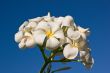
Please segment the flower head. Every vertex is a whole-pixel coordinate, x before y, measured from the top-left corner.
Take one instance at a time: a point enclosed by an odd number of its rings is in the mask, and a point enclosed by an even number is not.
[[[32,18],[34,19],[29,19],[29,21],[25,21],[19,28],[19,30],[15,35],[15,40],[18,44],[19,42],[19,48],[26,48],[35,47],[33,46],[38,45],[44,48],[46,48],[53,51],[54,50],[59,50],[59,48],[64,51],[59,51],[56,53],[60,53],[59,52],[62,54],[63,54],[66,59],[74,59],[78,56],[80,56],[80,60],[82,61],[83,65],[87,67],[87,68],[91,68],[94,63],[94,61],[92,57],[90,52],[92,51],[90,50],[88,45],[87,36],[88,36],[90,32],[88,28],[86,28],[86,29],[76,25],[74,21],[72,16],[68,16],[70,15],[64,17],[60,16],[60,17],[51,16],[49,12],[48,15],[40,17]]]

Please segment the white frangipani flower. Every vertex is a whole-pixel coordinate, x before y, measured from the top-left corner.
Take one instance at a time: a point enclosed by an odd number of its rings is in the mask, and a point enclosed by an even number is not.
[[[32,47],[35,45],[35,42],[31,34],[27,32],[24,34],[24,36],[19,44],[19,48],[24,48],[29,47],[27,48]]]
[[[54,24],[50,24],[47,22],[40,22],[37,27],[36,31],[33,32],[34,40],[35,38],[36,43],[42,46],[44,42],[44,39],[47,38],[46,47],[49,49],[53,50],[58,48],[61,43],[60,44],[60,40],[64,40],[65,38],[64,37],[63,30],[61,28]],[[59,40],[58,41],[58,39],[59,39]]]
[[[35,42],[32,35],[32,30],[36,28],[37,26],[36,22],[29,22],[25,21],[20,27],[19,30],[15,35],[15,41],[19,43],[19,48],[26,48],[29,47],[27,48],[32,47],[35,45]]]
[[[68,43],[64,48],[63,53],[65,58],[70,59],[74,59],[78,54],[78,52],[84,48],[86,48],[83,46],[86,46],[86,42],[84,38],[81,37],[81,35],[80,31],[76,30],[72,27],[70,27],[69,29],[68,27],[67,34],[66,43]],[[72,53],[72,50],[74,50],[75,47],[75,51],[73,51],[74,54],[70,54]],[[69,54],[70,58],[68,56]],[[69,44],[69,48],[68,46]],[[77,47],[77,51],[76,49]],[[71,47],[70,48],[70,46],[71,46]],[[68,48],[67,49],[67,47],[68,47]],[[65,52],[65,50],[66,50],[66,51]],[[68,50],[70,51],[67,51]]]

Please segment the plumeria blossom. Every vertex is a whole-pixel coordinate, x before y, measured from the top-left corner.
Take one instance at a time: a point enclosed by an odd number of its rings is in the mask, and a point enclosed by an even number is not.
[[[85,29],[81,27],[80,28],[79,26],[77,31],[74,27],[70,27],[69,29],[68,27],[67,34],[66,42],[67,44],[64,48],[63,53],[65,57],[65,58],[70,59],[75,59],[78,55],[79,52],[80,56],[80,57],[84,66],[87,68],[92,68],[93,63],[94,65],[94,60],[91,55],[90,52],[90,50],[87,43],[86,38],[87,37],[89,32],[88,29]]]
[[[63,31],[58,25],[46,22],[40,22],[37,27],[36,29],[37,30],[33,32],[33,35],[36,43],[42,46],[44,42],[45,38],[47,38],[46,44],[46,48],[53,50],[58,48],[62,43],[62,41],[66,40],[65,39]]]
[[[35,45],[34,37],[33,39],[32,32],[33,28],[34,28],[38,25],[34,22],[29,22],[25,21],[20,27],[19,30],[15,35],[15,41],[19,43],[19,48],[24,48],[29,47],[27,48],[32,47]]]
[[[35,45],[38,45],[42,47],[43,48],[45,48],[52,51],[61,49],[63,51],[58,51],[56,54],[64,55],[65,58],[70,60],[75,59],[78,57],[80,59],[85,67],[90,68],[92,68],[93,63],[94,65],[94,60],[91,55],[91,51],[88,45],[88,43],[87,38],[90,33],[89,29],[88,28],[84,28],[76,25],[72,16],[68,15],[64,17],[60,16],[60,17],[51,16],[49,12],[48,15],[40,17],[37,17],[24,22],[19,28],[18,32],[15,35],[15,40],[18,44],[19,42],[19,48],[26,48],[35,47]],[[79,57],[77,56],[81,56]]]

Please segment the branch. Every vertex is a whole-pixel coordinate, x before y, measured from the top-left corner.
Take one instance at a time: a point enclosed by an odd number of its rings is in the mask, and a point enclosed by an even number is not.
[[[60,60],[53,60],[50,62],[82,62],[79,60],[72,60],[66,59],[62,59]]]
[[[40,71],[40,73],[43,73],[46,67],[49,63],[50,62],[45,62],[42,67]]]
[[[38,47],[39,47],[43,57],[46,63],[47,60],[47,56],[45,55],[44,48],[38,45]]]

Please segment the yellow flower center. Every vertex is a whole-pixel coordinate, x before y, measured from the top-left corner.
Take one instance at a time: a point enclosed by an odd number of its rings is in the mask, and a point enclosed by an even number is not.
[[[47,37],[49,38],[53,36],[53,33],[49,31],[50,32],[46,32]]]
[[[74,47],[78,48],[78,43],[75,43],[75,42],[71,45]]]

